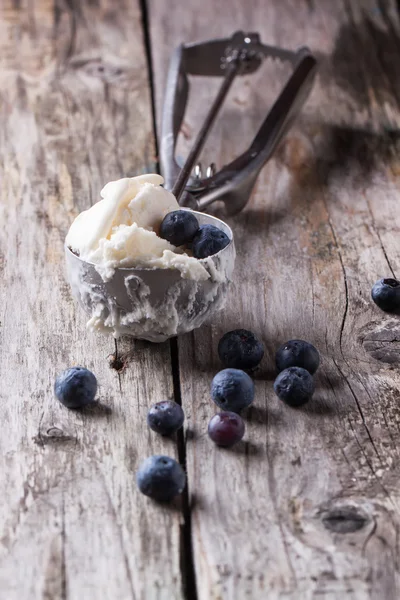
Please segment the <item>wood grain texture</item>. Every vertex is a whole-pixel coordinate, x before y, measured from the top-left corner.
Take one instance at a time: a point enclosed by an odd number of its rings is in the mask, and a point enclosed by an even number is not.
[[[307,0],[188,2],[148,1],[158,124],[169,55],[178,43],[227,36],[237,29],[259,31],[265,42],[293,48],[307,43],[320,59],[320,74],[312,95],[296,128],[292,130],[261,176],[246,211],[228,221],[235,231],[238,254],[234,286],[220,319],[179,341],[182,400],[187,416],[186,449],[191,507],[192,539],[198,599],[315,599],[394,600],[399,597],[400,472],[398,467],[400,318],[383,314],[370,300],[370,287],[381,276],[400,275],[399,76],[400,23],[398,5],[394,2]],[[266,347],[266,356],[256,376],[256,401],[246,415],[247,429],[244,443],[231,451],[214,448],[206,436],[207,421],[216,412],[209,398],[210,379],[221,366],[215,349],[222,333],[241,325],[261,335]],[[270,64],[255,78],[244,78],[234,88],[205,148],[203,165],[215,160],[220,167],[245,148],[288,74],[286,66]],[[318,393],[305,409],[291,410],[280,403],[273,393],[274,353],[279,344],[290,338],[308,339],[320,349],[324,361],[316,379]],[[181,154],[187,152],[218,84],[204,80],[193,84],[190,109],[182,129]]]
[[[176,442],[164,442],[148,431],[144,421],[149,403],[173,396],[169,345],[120,344],[115,358],[113,339],[85,334],[85,318],[73,305],[64,276],[63,239],[74,216],[97,200],[102,186],[111,179],[154,170],[154,143],[152,131],[151,106],[139,6],[137,1],[86,0],[0,1],[0,80],[1,282],[1,375],[0,506],[0,595],[7,600],[58,599],[182,599],[180,565],[181,509],[160,509],[137,492],[134,476],[139,462],[152,453],[165,453],[176,457]],[[77,363],[90,368],[98,376],[100,405],[95,409],[82,412],[65,410],[53,397],[53,379],[61,370]],[[109,367],[112,358],[121,371]]]

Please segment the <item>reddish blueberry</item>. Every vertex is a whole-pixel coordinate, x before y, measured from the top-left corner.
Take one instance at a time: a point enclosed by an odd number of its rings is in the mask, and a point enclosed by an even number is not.
[[[208,434],[211,440],[217,445],[225,447],[229,447],[237,443],[244,437],[245,427],[243,419],[236,413],[228,411],[224,411],[215,415],[210,421],[208,427]]]

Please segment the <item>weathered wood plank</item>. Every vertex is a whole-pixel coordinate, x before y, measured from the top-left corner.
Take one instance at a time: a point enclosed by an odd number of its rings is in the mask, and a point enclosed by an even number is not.
[[[1,227],[0,240],[2,273],[1,298],[1,404],[0,477],[2,493],[0,516],[0,590],[6,600],[42,598],[157,599],[181,598],[180,551],[181,513],[156,507],[137,492],[134,475],[139,461],[153,453],[176,455],[176,444],[162,441],[146,429],[145,417],[149,403],[173,396],[169,344],[154,346],[141,343],[119,346],[118,360],[130,365],[119,374],[108,365],[114,350],[114,340],[85,334],[85,318],[74,308],[64,276],[63,240],[74,215],[97,200],[106,181],[125,175],[154,170],[154,146],[149,89],[139,6],[137,1],[7,1],[0,2],[0,133]],[[52,387],[56,373],[73,364],[84,364],[98,375],[102,408],[82,413],[65,410],[53,397]]]
[[[235,284],[221,319],[179,340],[182,401],[189,421],[186,448],[192,510],[192,538],[199,599],[315,598],[394,599],[399,597],[398,535],[400,494],[397,439],[399,427],[399,318],[383,315],[370,301],[370,286],[379,277],[400,272],[398,130],[400,120],[398,58],[400,22],[396,2],[319,2],[291,0],[165,3],[149,0],[149,13],[159,122],[161,104],[169,54],[177,43],[229,35],[238,28],[259,31],[266,42],[294,48],[307,43],[321,60],[320,78],[297,127],[292,131],[262,175],[250,203],[244,212],[229,221],[236,235],[238,254]],[[216,348],[221,333],[240,325],[261,334],[268,351],[256,379],[256,405],[248,411],[246,442],[232,452],[214,448],[205,435],[207,422],[215,411],[208,397],[212,375],[220,368]],[[205,149],[203,164],[214,161],[221,166],[245,148],[286,76],[285,66],[267,65],[260,76],[243,80],[234,89]],[[291,410],[280,404],[272,390],[274,351],[281,342],[294,337],[311,340],[323,355],[316,397],[305,410]],[[182,154],[188,149],[213,94],[214,84],[203,81],[195,85],[190,112],[183,127]]]

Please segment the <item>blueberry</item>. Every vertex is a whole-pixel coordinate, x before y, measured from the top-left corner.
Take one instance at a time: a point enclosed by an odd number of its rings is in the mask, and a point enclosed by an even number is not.
[[[173,459],[167,456],[158,455],[154,455],[143,461],[138,470],[136,478],[139,489],[143,494],[161,502],[168,502],[174,497],[182,492],[186,483],[186,476],[181,466]]]
[[[228,245],[230,241],[229,237],[220,229],[210,224],[201,225],[194,237],[192,241],[192,248],[193,256],[198,259],[202,259],[217,253]]]
[[[184,413],[180,405],[172,401],[163,401],[153,405],[150,409],[147,416],[147,422],[150,428],[157,433],[166,436],[172,435],[172,434],[182,427],[184,420]]]
[[[208,427],[208,434],[211,440],[216,444],[220,446],[229,447],[240,441],[244,437],[245,427],[243,419],[236,413],[228,411],[224,411],[214,416],[210,421]]]
[[[97,390],[97,381],[95,375],[87,369],[82,367],[72,367],[61,373],[56,379],[54,387],[55,395],[62,404],[69,408],[80,408],[86,405],[94,402],[95,397]]]
[[[374,285],[371,292],[372,299],[376,303],[378,307],[387,312],[398,311],[400,310],[400,281],[393,278],[385,278],[377,281]]]
[[[319,353],[315,347],[308,342],[301,340],[290,340],[281,346],[276,353],[276,365],[278,372],[280,372],[290,367],[300,367],[309,371],[309,373],[314,374],[318,368],[320,361]]]
[[[280,399],[289,405],[294,407],[303,405],[311,398],[314,392],[314,383],[312,375],[305,369],[298,367],[291,367],[282,371],[275,380],[274,387],[275,392]]]
[[[254,383],[247,373],[239,369],[228,368],[217,373],[213,379],[211,387],[211,395],[213,400],[220,408],[237,413],[248,406],[253,402],[255,389]]]
[[[238,329],[225,333],[220,340],[218,346],[218,354],[222,362],[228,367],[246,370],[253,369],[259,364],[263,357],[264,353],[264,348],[262,342],[258,340],[252,332],[244,329]]]
[[[199,228],[199,224],[195,215],[186,210],[177,210],[171,212],[166,215],[161,224],[159,234],[161,238],[165,239],[175,246],[179,246],[190,243]]]

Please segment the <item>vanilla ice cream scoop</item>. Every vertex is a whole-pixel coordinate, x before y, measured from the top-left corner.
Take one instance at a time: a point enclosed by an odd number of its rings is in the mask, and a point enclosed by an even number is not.
[[[197,280],[208,279],[209,275],[199,261],[177,249],[167,241],[158,236],[159,227],[166,214],[180,208],[173,194],[162,188],[163,178],[155,173],[109,182],[101,192],[102,199],[77,217],[71,226],[66,238],[66,245],[83,260],[94,264],[105,282],[110,280],[118,267],[177,268],[183,277]]]
[[[165,215],[180,208],[173,194],[162,188],[163,178],[155,173],[131,178],[125,178],[108,183],[101,192],[101,200],[79,215],[72,224],[66,238],[66,249],[67,271],[73,294],[90,316],[88,328],[113,333],[115,337],[126,334],[152,341],[161,341],[179,333],[192,330],[202,324],[208,315],[222,306],[225,292],[233,270],[235,252],[230,228],[219,219],[200,213],[195,213],[200,224],[212,223],[224,231],[231,241],[224,249],[212,256],[199,260],[188,254],[184,248],[177,248],[157,234]]]

